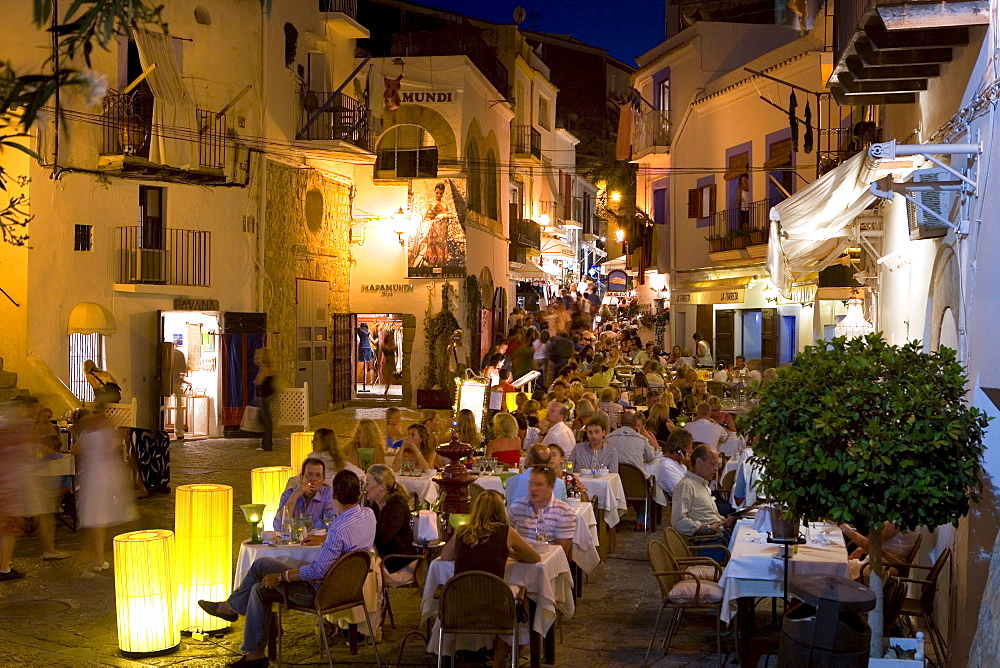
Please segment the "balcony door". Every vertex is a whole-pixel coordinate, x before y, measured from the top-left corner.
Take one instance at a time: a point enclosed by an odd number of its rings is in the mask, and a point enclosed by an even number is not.
[[[329,390],[330,369],[328,323],[330,283],[326,281],[296,279],[296,341],[297,359],[296,386],[301,387],[305,381],[309,383],[309,403],[311,412],[322,412],[327,410],[330,401]]]

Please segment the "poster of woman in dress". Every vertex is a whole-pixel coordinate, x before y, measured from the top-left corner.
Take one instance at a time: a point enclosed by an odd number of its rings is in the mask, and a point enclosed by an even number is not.
[[[466,274],[466,238],[464,226],[466,208],[464,179],[414,179],[410,181],[410,210],[414,216],[419,215],[420,220],[409,240],[408,267],[408,278],[461,277]]]

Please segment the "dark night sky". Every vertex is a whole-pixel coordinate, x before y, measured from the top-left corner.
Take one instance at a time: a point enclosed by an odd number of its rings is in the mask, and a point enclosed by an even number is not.
[[[416,0],[419,4],[448,10],[499,23],[512,23],[513,8],[523,5],[529,17],[521,26],[526,29],[570,35],[588,44],[607,49],[609,54],[634,67],[634,59],[662,41],[664,36],[664,0],[421,0]]]

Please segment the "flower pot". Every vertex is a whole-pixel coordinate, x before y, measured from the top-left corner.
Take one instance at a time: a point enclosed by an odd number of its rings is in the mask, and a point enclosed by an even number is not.
[[[772,515],[771,519],[772,537],[777,540],[793,540],[798,538],[799,534],[799,519],[797,518],[791,520],[783,519],[780,510],[772,508],[771,511]]]

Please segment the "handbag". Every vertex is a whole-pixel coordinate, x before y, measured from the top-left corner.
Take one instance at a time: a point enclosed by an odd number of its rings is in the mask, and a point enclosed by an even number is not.
[[[249,405],[245,406],[240,426],[241,431],[256,433],[263,433],[265,429],[260,417],[261,408]]]

